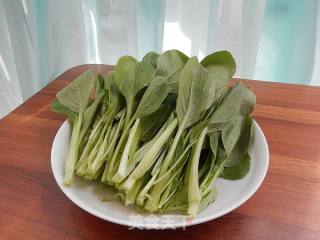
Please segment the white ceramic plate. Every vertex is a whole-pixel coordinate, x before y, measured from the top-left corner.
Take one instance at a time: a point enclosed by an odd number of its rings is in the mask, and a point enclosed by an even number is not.
[[[123,206],[119,201],[112,201],[104,202],[100,199],[106,195],[108,190],[104,185],[91,182],[76,178],[73,185],[70,187],[63,186],[64,166],[64,161],[68,150],[70,134],[70,127],[66,120],[57,132],[52,146],[51,157],[51,165],[54,176],[57,183],[66,196],[77,205],[84,210],[100,218],[111,222],[136,228],[154,228],[158,229],[184,227],[206,222],[217,218],[230,212],[238,207],[250,198],[257,190],[265,177],[268,168],[269,160],[269,152],[267,143],[264,134],[259,126],[255,121],[255,132],[252,147],[250,151],[251,159],[251,167],[249,172],[245,178],[235,181],[226,180],[218,178],[215,185],[218,191],[218,196],[216,201],[211,204],[194,219],[181,215],[159,215],[139,212],[132,208]]]

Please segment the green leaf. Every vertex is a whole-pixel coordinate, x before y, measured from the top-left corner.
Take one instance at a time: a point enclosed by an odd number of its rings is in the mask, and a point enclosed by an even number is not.
[[[104,88],[105,90],[105,81],[104,77],[100,74],[97,75],[97,76],[95,88],[95,98],[97,98],[97,96],[102,95],[106,94],[105,93]]]
[[[92,125],[98,108],[104,95],[99,95],[92,103],[89,107],[86,108],[83,117],[83,125],[81,129],[81,134],[80,138],[82,139]]]
[[[211,54],[205,57],[201,62],[201,63],[210,73],[210,77],[213,78],[217,85],[217,89],[222,87],[229,81],[236,71],[236,64],[234,59],[232,55],[227,51],[220,51]]]
[[[115,68],[114,73],[114,79],[120,91],[126,99],[127,107],[127,114],[125,126],[128,125],[131,118],[133,107],[134,99],[138,92],[142,89],[147,86],[153,77],[155,71],[151,64],[145,61],[139,62],[132,57],[128,56],[124,56],[119,59]]]
[[[237,116],[226,123],[222,130],[222,135],[221,133],[224,149],[225,149],[228,157],[235,146],[239,138],[244,131],[245,130],[247,118],[242,116]]]
[[[166,77],[169,85],[169,92],[177,93],[178,90],[177,83],[182,69],[188,60],[189,58],[183,53],[177,50],[168,50],[160,55],[157,62],[157,74],[161,76]]]
[[[64,88],[58,92],[56,96],[60,103],[71,109],[72,111],[77,112],[84,111],[84,110],[87,105],[89,101],[90,95],[91,94],[94,87],[95,81],[95,75],[90,71],[86,71],[86,72],[82,74],[74,80]]]
[[[246,154],[238,164],[237,164],[232,167],[225,167],[220,177],[230,180],[237,180],[241,179],[246,176],[250,169],[250,155],[248,154]]]
[[[149,63],[156,69],[157,67],[157,63],[159,56],[159,54],[155,52],[151,52],[153,51],[149,52],[143,57],[143,61],[145,61]]]
[[[105,90],[108,90],[111,84],[114,83],[115,83],[114,75],[114,71],[113,70],[108,72],[107,73],[104,77],[104,83],[103,85]]]
[[[163,102],[167,96],[168,94],[168,86],[165,78],[158,76],[151,81],[151,82],[145,92],[136,111],[135,116],[137,118],[142,118],[151,114],[157,110]]]
[[[221,130],[226,123],[235,117],[240,116],[246,116],[250,115],[253,110],[254,106],[255,106],[256,100],[254,93],[246,86],[239,81],[235,86],[230,89],[217,108],[213,113],[209,121],[209,131]]]
[[[202,131],[205,126],[206,128],[207,122],[208,121],[203,121],[199,122],[190,129],[190,142],[193,143],[197,141],[201,132]]]
[[[86,108],[83,118],[84,118],[83,125],[81,131],[81,137],[80,135],[81,143],[82,143],[84,139],[83,139],[85,135],[89,129],[92,125],[98,109],[102,100],[105,96],[106,91],[104,89],[104,77],[103,79],[102,75],[99,75],[96,81],[95,92],[95,99],[91,104],[90,106]]]
[[[238,139],[236,143],[232,149],[229,153],[226,161],[225,164],[227,167],[236,165],[245,155],[248,152],[252,137],[253,131],[253,122],[251,117],[249,117],[245,119],[242,124],[243,124],[240,137]]]
[[[141,118],[141,140],[144,141],[148,141],[152,139],[158,131],[165,123],[166,121],[169,117],[172,112],[165,104],[162,104],[156,111],[149,115],[145,117]]]
[[[71,109],[60,103],[58,99],[56,98],[55,98],[51,105],[51,110],[54,112],[62,114],[67,115],[68,118],[73,122],[75,119],[77,115],[77,113],[73,112]]]
[[[124,104],[122,100],[120,92],[115,83],[111,83],[109,87],[108,94],[108,108],[109,114],[113,115],[111,116],[113,117],[122,109]]]
[[[135,69],[135,73],[134,90],[134,95],[135,95],[143,88],[149,85],[155,74],[155,70],[151,64],[149,62],[145,61],[142,61],[138,63]]]
[[[132,57],[130,56],[122,56],[118,61],[115,68],[114,73],[114,79],[120,91],[126,99],[127,103],[132,100],[134,96],[133,95],[138,91],[135,91],[135,69],[138,63],[138,61]]]
[[[184,124],[183,127],[186,128],[191,126],[200,120],[204,115],[207,109],[211,106],[214,101],[216,96],[213,94],[211,94],[215,92],[215,84],[209,76],[209,72],[201,65],[199,63],[196,57],[192,57],[186,64],[181,73],[179,80],[179,89],[176,109],[179,122],[179,124]]]

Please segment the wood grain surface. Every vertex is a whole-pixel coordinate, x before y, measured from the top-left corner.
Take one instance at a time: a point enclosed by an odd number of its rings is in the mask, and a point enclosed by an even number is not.
[[[129,230],[128,227],[116,225],[97,218],[87,213],[76,206],[64,195],[55,182],[50,167],[50,152],[53,139],[64,118],[50,111],[50,105],[57,92],[78,75],[88,69],[103,73],[113,68],[106,65],[81,65],[67,71],[0,121],[0,239],[154,239],[291,239],[320,239],[320,88],[249,80],[245,81],[257,95],[257,105],[253,115],[266,135],[270,151],[270,166],[266,179],[255,195],[239,208],[221,218],[185,229],[171,230]]]

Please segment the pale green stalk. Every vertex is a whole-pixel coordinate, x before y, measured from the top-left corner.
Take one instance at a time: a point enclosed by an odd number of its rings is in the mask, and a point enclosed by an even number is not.
[[[188,182],[188,212],[192,217],[196,216],[198,212],[201,199],[201,195],[199,186],[198,169],[200,156],[202,147],[206,134],[208,128],[206,126],[201,132],[201,133],[195,147],[190,164],[191,164],[190,174]]]
[[[133,143],[134,138],[138,129],[140,121],[140,119],[137,119],[134,124],[129,133],[128,139],[123,152],[120,160],[120,164],[118,169],[115,175],[113,176],[112,181],[116,183],[119,183],[124,179],[126,172],[129,159],[129,153]]]
[[[103,176],[104,181],[107,182],[112,183],[112,179],[114,172],[116,169],[116,164],[117,166],[116,160],[120,151],[123,146],[124,140],[125,142],[129,129],[130,131],[130,126],[134,120],[135,119],[131,119],[130,123],[125,127],[123,131],[117,146],[114,152],[111,160],[108,164],[107,168],[104,173]]]
[[[121,117],[120,121],[114,129],[115,129],[115,134],[111,133],[112,140],[111,141],[107,148],[103,153],[103,155],[98,158],[96,158],[90,166],[89,165],[87,171],[90,173],[95,173],[103,163],[106,159],[109,153],[113,148],[117,139],[118,139],[118,136],[122,127],[123,121],[123,117]]]
[[[168,140],[171,135],[175,129],[177,125],[177,119],[174,119],[168,126],[164,132],[161,135],[157,141],[153,144],[139,164],[130,175],[129,177],[126,181],[124,185],[124,187],[128,192],[134,184],[136,180],[142,177],[150,168],[154,163],[156,161],[156,157],[159,153],[164,145]]]
[[[79,117],[75,120],[72,131],[70,144],[68,152],[68,154],[65,165],[65,172],[64,179],[63,181],[66,186],[70,186],[72,184],[74,175],[74,171],[78,155],[78,151],[79,147],[80,139],[79,140],[81,126],[82,122],[83,113],[82,110],[79,114]]]
[[[164,190],[164,186],[166,183],[166,178],[164,178],[164,179],[153,187],[150,194],[150,198],[148,200],[146,204],[145,209],[151,212],[153,212],[157,210],[161,195]],[[184,130],[184,126],[186,121],[183,121],[181,125],[179,127],[172,144],[168,153],[162,164],[159,176],[160,177],[165,174],[172,160],[179,141],[182,134]]]

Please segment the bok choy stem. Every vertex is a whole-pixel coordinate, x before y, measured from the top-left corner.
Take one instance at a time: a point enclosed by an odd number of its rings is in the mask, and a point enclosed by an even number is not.
[[[147,152],[137,167],[136,167],[127,180],[124,185],[124,188],[128,191],[131,189],[137,179],[141,178],[150,168],[156,160],[156,157],[159,153],[164,145],[175,129],[177,125],[177,119],[174,119],[168,126],[166,129],[157,140],[151,147]]]
[[[65,165],[65,170],[64,183],[66,186],[70,186],[72,184],[74,175],[74,171],[77,159],[78,152],[80,140],[79,140],[81,124],[82,122],[82,118],[83,112],[80,112],[78,117],[75,122],[73,126],[71,137],[70,145],[69,147],[68,154]]]
[[[196,144],[195,147],[191,160],[188,164],[191,164],[190,173],[188,184],[188,212],[191,216],[195,216],[197,215],[201,199],[198,176],[198,169],[200,156],[202,147],[208,128],[206,126],[202,131]]]

